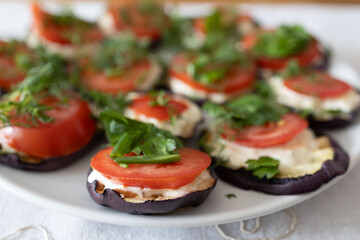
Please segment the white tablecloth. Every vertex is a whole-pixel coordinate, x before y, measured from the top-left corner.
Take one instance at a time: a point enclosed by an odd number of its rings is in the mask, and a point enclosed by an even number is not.
[[[0,188],[0,237],[15,228],[26,225],[35,224],[43,226],[51,233],[55,240],[68,240],[137,239],[141,240],[146,239],[154,240],[171,239],[195,239],[199,240],[222,239],[213,226],[205,227],[181,229],[159,229],[119,226],[95,222],[66,215],[30,203],[23,199],[17,197]],[[325,6],[313,5],[248,5],[244,8],[249,10],[262,22],[270,26],[283,22],[300,23],[329,44],[338,58],[347,62],[359,72],[360,66],[360,6],[341,6],[329,5]],[[292,208],[296,212],[299,222],[295,232],[287,239],[360,239],[360,174],[360,166],[356,166],[347,176],[331,188],[311,199]],[[0,2],[0,36],[9,35],[22,36],[29,24],[30,18],[26,4],[21,2],[10,3]],[[290,222],[290,218],[285,213],[276,213],[262,218],[262,228],[256,236],[239,235],[238,224],[228,224],[223,226],[227,232],[242,239],[249,239],[255,237],[272,237],[285,230]],[[35,230],[30,230],[22,234],[8,239],[43,239],[41,233]],[[97,11],[93,8],[86,8],[90,11]]]

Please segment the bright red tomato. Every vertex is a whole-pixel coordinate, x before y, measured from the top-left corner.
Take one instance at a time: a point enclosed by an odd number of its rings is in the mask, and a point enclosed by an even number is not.
[[[60,44],[72,44],[70,36],[76,33],[80,36],[81,43],[87,43],[98,42],[103,39],[103,35],[100,30],[95,24],[86,26],[79,27],[72,24],[57,22],[54,20],[54,16],[44,11],[37,2],[33,2],[31,6],[34,19],[33,26],[40,36],[49,41]]]
[[[185,70],[181,71],[177,70],[179,66],[184,69],[187,63],[186,55],[180,54],[175,56],[172,63],[173,66],[170,69],[170,75],[180,80],[194,88],[200,90],[207,92],[220,92],[224,93],[229,94],[240,92],[252,87],[255,81],[255,66],[252,64],[245,66],[238,65],[233,67],[222,80],[217,81],[213,86],[208,86],[194,80],[189,77]]]
[[[284,85],[289,88],[293,90],[302,94],[319,97],[320,98],[335,98],[340,96],[351,90],[351,86],[348,84],[333,77],[326,73],[320,72],[311,73],[306,75],[302,75],[284,80]]]
[[[222,135],[223,138],[230,139],[234,139],[237,144],[249,147],[260,148],[266,148],[275,146],[283,144],[291,140],[308,127],[308,122],[297,114],[291,113],[283,116],[280,122],[273,123],[269,123],[263,126],[248,126],[240,130],[229,129],[225,129],[225,131]]]
[[[133,66],[123,74],[118,76],[110,77],[106,76],[104,72],[99,72],[87,71],[83,73],[82,80],[83,84],[92,90],[96,90],[100,92],[108,93],[112,94],[125,93],[137,90],[137,87],[141,85],[141,82],[146,75],[149,71],[151,67],[151,63],[147,61],[144,61]]]
[[[122,167],[109,158],[112,148],[107,148],[97,153],[92,159],[91,163],[91,167],[116,183],[127,186],[147,188],[158,189],[177,189],[194,181],[204,170],[208,168],[211,163],[211,157],[205,153],[195,149],[187,148],[180,149],[179,152],[181,156],[181,160],[175,163],[161,164],[129,164],[128,168]]]
[[[133,99],[131,105],[130,103],[129,108],[138,114],[142,114],[148,117],[157,119],[160,121],[166,121],[170,120],[170,116],[178,116],[184,111],[187,109],[187,105],[184,103],[180,101],[173,99],[172,99],[171,95],[166,95],[165,97],[168,101],[165,106],[156,105],[154,106],[151,105],[151,102],[155,100],[155,98],[149,95],[143,95],[143,96]]]
[[[54,118],[54,122],[48,123],[41,123],[37,126],[30,127],[16,126],[11,126],[0,129],[0,141],[17,150],[34,157],[45,158],[69,155],[79,150],[87,144],[92,138],[96,130],[96,123],[91,117],[91,113],[86,102],[76,98],[70,98],[68,104],[55,107],[47,112],[50,117]],[[53,100],[43,102],[43,104],[53,106]],[[24,122],[24,119],[20,119],[13,122],[14,123]]]

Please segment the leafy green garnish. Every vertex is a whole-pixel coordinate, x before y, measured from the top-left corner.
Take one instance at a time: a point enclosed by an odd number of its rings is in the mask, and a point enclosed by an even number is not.
[[[115,111],[107,109],[100,113],[100,118],[104,126],[108,140],[113,147],[110,157],[119,163],[124,163],[125,159],[124,155],[132,152],[138,155],[131,158],[135,161],[138,159],[143,161],[145,157],[147,162],[156,161],[160,159],[166,159],[170,161],[174,161],[174,159],[178,159],[180,155],[175,151],[183,146],[182,145],[181,141],[169,132],[164,130],[158,129],[153,125],[144,123],[134,120],[129,119],[120,114]]]
[[[269,179],[273,178],[275,175],[279,173],[278,167],[279,165],[279,161],[270,157],[264,156],[262,157],[261,157],[257,160],[247,160],[246,163],[247,165],[246,170],[250,171],[253,175],[261,179],[265,177]]]
[[[237,198],[237,196],[235,194],[231,193],[224,195],[229,199],[233,198]]]
[[[168,95],[164,90],[159,90],[161,91],[152,91],[148,94],[154,99],[150,102],[150,106],[167,106],[171,98]]]
[[[305,49],[308,45],[311,39],[311,37],[301,26],[297,25],[290,26],[288,25],[282,25],[274,32],[270,32],[262,33],[259,37],[257,43],[254,48],[255,53],[259,55],[264,56],[271,58],[280,58],[289,56],[297,53]]]
[[[293,60],[292,60],[286,65],[285,69],[280,72],[280,76],[285,79],[292,77],[294,77],[299,75],[304,72],[304,69],[301,69],[297,61]]]
[[[263,125],[269,122],[276,122],[281,120],[282,116],[288,112],[286,108],[278,104],[272,99],[266,98],[262,96],[254,94],[249,94],[233,100],[224,105],[221,105],[210,102],[206,102],[203,106],[203,110],[207,112],[209,115],[215,119],[214,124],[216,126],[223,124],[228,124],[234,128],[241,128],[245,126],[252,125]]]
[[[98,70],[103,70],[106,75],[110,77],[118,76],[124,73],[128,67],[147,58],[148,54],[147,50],[149,43],[147,40],[137,40],[133,34],[127,33],[129,34],[122,34],[121,36],[109,39],[103,42],[97,50],[94,55],[92,63],[94,67]]]

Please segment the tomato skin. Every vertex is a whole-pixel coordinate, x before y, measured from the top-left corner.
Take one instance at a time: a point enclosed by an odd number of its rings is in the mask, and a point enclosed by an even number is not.
[[[11,126],[0,129],[0,140],[7,145],[16,150],[24,153],[30,156],[42,158],[46,158],[69,155],[79,150],[87,144],[93,137],[96,130],[96,123],[91,117],[91,112],[86,102],[76,98],[69,99],[68,106],[64,106],[56,107],[48,111],[47,114],[55,119],[53,123],[41,123],[37,126],[29,127],[15,126]]]
[[[315,75],[306,74],[295,77],[289,78],[284,80],[284,85],[288,88],[301,94],[317,97],[323,99],[331,98],[335,98],[341,96],[351,90],[351,86],[350,85],[331,76],[329,74],[318,71],[313,73]],[[314,80],[314,76],[316,77]]]
[[[187,109],[187,105],[186,104],[171,97],[171,95],[166,95],[166,98],[170,99],[166,105],[167,106],[161,106],[157,105],[155,106],[151,106],[151,102],[155,100],[155,98],[150,96],[151,95],[143,95],[132,100],[132,102],[129,106],[129,108],[138,114],[142,114],[148,117],[158,119],[156,120],[163,121],[169,121],[171,115],[174,116],[178,116]]]
[[[119,93],[126,93],[137,90],[137,84],[138,86],[137,80],[139,79],[145,74],[151,70],[152,64],[148,61],[144,61],[136,64],[126,71],[123,75],[111,77],[106,76],[104,72],[85,71],[82,76],[82,83],[90,89],[105,93],[113,94],[115,95]]]
[[[180,54],[175,56],[172,62],[172,66],[170,69],[170,74],[171,76],[180,80],[194,88],[200,90],[210,93],[214,93],[219,92],[229,94],[240,92],[248,89],[252,87],[255,82],[255,66],[252,64],[248,66],[244,67],[239,65],[230,70],[226,76],[221,80],[215,83],[214,86],[206,86],[199,82],[194,80],[184,71],[179,71],[173,66],[186,66],[187,62],[186,56],[184,54]]]
[[[279,58],[268,58],[264,56],[262,56],[257,59],[257,63],[259,67],[267,69],[276,70],[280,70],[285,68],[288,63],[292,60],[293,60],[297,61],[300,66],[303,67],[311,65],[312,61],[318,57],[321,56],[321,52],[319,48],[318,43],[315,39],[311,39],[311,40],[308,45],[308,47],[299,53],[287,57]]]
[[[181,160],[175,163],[163,164],[129,164],[129,168],[124,168],[120,166],[108,157],[112,150],[112,147],[101,150],[91,159],[91,167],[106,177],[110,179],[115,183],[127,186],[156,189],[177,189],[192,182],[206,169],[211,165],[211,157],[205,153],[195,149],[188,148],[178,149],[181,156]]]
[[[139,13],[133,9],[131,9],[127,12],[132,16],[133,19],[135,17],[133,24],[129,24],[123,21],[119,13],[118,9],[114,8],[113,8],[109,10],[109,13],[112,17],[114,21],[116,29],[120,31],[129,30],[135,34],[138,38],[143,38],[145,37],[151,39],[152,41],[156,41],[157,40],[161,37],[161,33],[160,29],[156,28],[157,27],[146,26],[147,20],[152,16],[145,16]]]
[[[263,126],[249,126],[245,127],[239,131],[239,130],[232,129],[226,128],[222,136],[224,139],[228,139],[230,140],[235,138],[234,142],[240,145],[249,147],[258,148],[266,148],[280,145],[284,144],[292,139],[308,127],[308,122],[295,113],[290,113],[283,116],[282,120],[277,123],[269,123]]]
[[[34,28],[41,37],[51,42],[60,44],[65,45],[70,45],[73,43],[67,38],[63,36],[65,36],[64,32],[69,33],[76,30],[75,28],[71,28],[71,26],[61,25],[57,24],[52,21],[52,15],[42,10],[40,6],[37,2],[33,2],[31,5],[32,12],[34,20],[33,25]],[[93,28],[89,29],[83,33],[81,37],[82,41],[86,43],[97,42],[101,41],[103,39],[103,35],[100,30],[94,26]]]

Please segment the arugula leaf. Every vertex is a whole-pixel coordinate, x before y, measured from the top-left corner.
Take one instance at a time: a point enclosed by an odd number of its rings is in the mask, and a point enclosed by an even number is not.
[[[224,105],[221,105],[210,102],[206,102],[203,106],[203,110],[215,119],[214,125],[228,124],[235,128],[241,128],[248,125],[263,125],[269,122],[276,122],[280,120],[284,114],[285,114],[289,111],[286,108],[278,104],[272,99],[266,98],[262,96],[254,94],[248,94],[233,100]]]
[[[264,56],[271,58],[279,58],[286,57],[299,52],[305,49],[308,45],[311,39],[311,37],[301,26],[297,25],[282,25],[274,32],[270,32],[264,33],[260,35],[256,45],[255,44],[254,50],[257,55]]]
[[[113,147],[113,150],[110,156],[118,163],[124,163],[122,161],[125,154],[132,152],[138,155],[131,158],[134,159],[144,160],[144,156],[148,156],[147,160],[159,160],[159,156],[166,156],[165,159],[171,160],[178,159],[180,155],[176,153],[176,149],[182,148],[182,144],[180,140],[172,135],[170,132],[164,130],[158,129],[153,125],[144,123],[134,120],[129,119],[120,114],[115,111],[106,108],[104,111],[100,113],[100,118],[104,126],[108,140]]]
[[[245,161],[248,166],[247,165],[246,170],[250,171],[253,175],[261,179],[265,177],[269,179],[273,178],[275,175],[279,173],[278,167],[279,165],[279,161],[270,157],[266,156],[262,156],[264,157],[261,157],[257,160],[252,160],[252,159]]]

